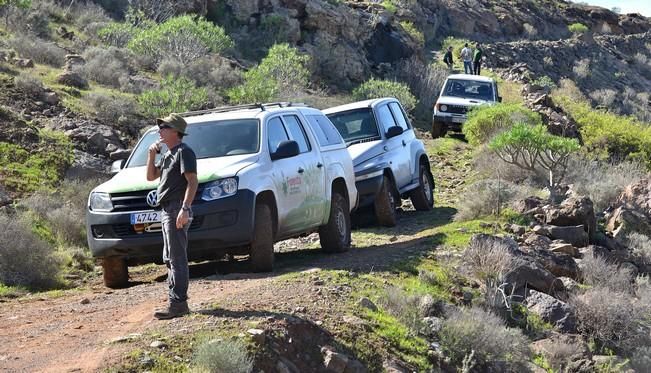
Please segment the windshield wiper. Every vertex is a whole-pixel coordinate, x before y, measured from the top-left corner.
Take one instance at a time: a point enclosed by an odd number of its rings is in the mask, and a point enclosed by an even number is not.
[[[378,140],[379,136],[374,136],[372,137],[365,138],[353,140],[347,143],[347,147],[349,147],[352,145],[367,142]]]

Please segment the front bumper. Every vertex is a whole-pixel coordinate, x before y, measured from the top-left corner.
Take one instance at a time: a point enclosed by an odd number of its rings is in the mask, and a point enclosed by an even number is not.
[[[443,123],[443,129],[447,131],[461,131],[462,125],[468,118],[464,115],[440,115],[434,114],[433,121]]]
[[[189,260],[196,260],[212,258],[229,251],[225,249],[242,247],[249,244],[253,233],[253,213],[255,209],[255,195],[253,191],[247,190],[239,190],[234,196],[193,204],[193,220],[188,233],[188,254]],[[141,263],[161,260],[162,254],[163,240],[161,231],[136,233],[130,222],[130,214],[137,211],[111,212],[97,212],[88,210],[87,215],[87,236],[89,246],[94,257],[122,256],[129,261]]]
[[[377,194],[380,190],[383,182],[383,170],[373,172],[362,175],[356,174],[356,182],[355,184],[358,191],[358,197],[359,201],[358,208],[364,207],[369,205],[373,203]]]

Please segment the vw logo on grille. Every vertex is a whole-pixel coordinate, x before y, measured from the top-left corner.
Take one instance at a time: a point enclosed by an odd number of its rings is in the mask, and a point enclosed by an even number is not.
[[[152,190],[147,194],[146,199],[147,204],[152,207],[156,207],[160,205],[159,204],[157,200],[157,190]]]

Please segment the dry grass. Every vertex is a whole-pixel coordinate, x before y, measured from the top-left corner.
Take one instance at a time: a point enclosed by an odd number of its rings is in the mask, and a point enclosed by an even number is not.
[[[633,275],[628,268],[621,268],[615,263],[611,262],[605,258],[598,256],[586,255],[581,262],[581,273],[584,283],[593,287],[599,287],[609,289],[615,292],[622,292],[633,293]]]
[[[253,361],[248,355],[246,344],[238,340],[225,340],[215,339],[203,343],[195,350],[192,362],[193,367],[191,371],[197,373],[250,373],[253,369]]]
[[[568,363],[570,363],[576,356],[581,354],[581,349],[578,344],[563,342],[565,341],[556,340],[553,344],[549,345],[547,349],[543,353],[546,360],[555,372],[563,372]]]
[[[34,62],[48,65],[56,67],[60,67],[64,65],[66,52],[64,49],[60,48],[52,43],[44,41],[38,38],[18,35],[13,37],[8,40],[7,44],[18,53],[19,57],[32,59]]]
[[[478,239],[475,237],[471,238],[470,244],[464,252],[463,257],[466,265],[473,276],[483,282],[496,281],[501,283],[506,274],[518,266],[522,261],[514,255],[508,245],[498,238],[489,236],[485,239]]]
[[[422,329],[423,323],[419,308],[419,304],[420,298],[417,296],[410,295],[400,288],[396,287],[387,288],[385,296],[380,299],[380,303],[387,312],[398,319],[412,331],[416,333]]]
[[[457,221],[465,221],[490,215],[496,215],[507,207],[514,201],[531,195],[535,193],[534,189],[521,185],[514,184],[504,180],[485,179],[472,184],[466,188],[459,199],[458,211],[454,218]]]
[[[129,62],[129,53],[127,50],[114,47],[110,47],[107,49],[96,47],[91,47],[85,51],[83,55],[87,63],[82,68],[83,75],[88,79],[103,85],[119,88],[121,79],[129,75],[128,60]]]

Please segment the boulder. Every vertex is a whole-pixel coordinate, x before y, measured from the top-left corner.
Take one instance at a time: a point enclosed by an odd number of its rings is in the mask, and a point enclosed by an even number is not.
[[[16,66],[22,68],[33,68],[34,64],[33,60],[29,59],[19,58],[13,58],[11,62]]]
[[[556,240],[549,246],[549,250],[553,253],[566,254],[575,257],[579,255],[579,250],[570,244],[563,241],[557,240]]]
[[[45,92],[42,94],[42,98],[44,102],[50,105],[55,105],[59,103],[59,98],[56,92]]]
[[[563,302],[549,295],[533,290],[531,290],[525,301],[525,303],[529,311],[539,316],[541,319],[554,325],[556,329],[564,333],[571,333],[576,332],[576,318],[570,306]]]
[[[500,237],[487,234],[476,234],[471,237],[469,246],[488,247],[494,245],[503,245],[514,255],[521,255],[518,245],[516,241],[509,237]]]
[[[13,201],[2,185],[0,185],[0,207],[3,207],[8,205],[12,203]]]
[[[583,225],[571,226],[555,226],[551,225],[547,227],[550,238],[558,240],[562,240],[573,245],[577,247],[583,247],[589,244],[588,234],[585,230]]]
[[[572,256],[561,253],[554,253],[544,248],[530,247],[526,252],[532,257],[549,272],[558,277],[569,277],[577,280],[579,274],[578,267]]]
[[[516,287],[516,289],[525,289],[523,288],[533,289],[554,296],[559,296],[563,297],[566,290],[562,282],[557,279],[558,278],[540,265],[532,261],[522,261],[524,262],[506,275],[504,281]]]
[[[553,205],[546,208],[545,215],[545,223],[557,226],[575,226],[582,225],[589,237],[592,238],[596,232],[596,219],[592,202],[588,197],[578,196],[571,196],[566,199],[558,206]]]
[[[624,238],[629,234],[635,232],[647,235],[651,235],[651,225],[648,217],[643,211],[631,209],[620,205],[614,212],[610,214],[606,223],[606,230],[616,238]]]
[[[89,85],[87,80],[79,73],[75,71],[70,70],[66,70],[56,77],[56,81],[59,83],[64,85],[81,89],[88,89]]]
[[[646,178],[627,186],[618,198],[618,203],[631,209],[639,211],[644,214],[651,216],[651,178]]]
[[[525,237],[524,244],[529,246],[533,246],[542,248],[547,249],[549,248],[552,242],[552,241],[549,237],[542,235],[534,233],[531,233]]]

